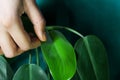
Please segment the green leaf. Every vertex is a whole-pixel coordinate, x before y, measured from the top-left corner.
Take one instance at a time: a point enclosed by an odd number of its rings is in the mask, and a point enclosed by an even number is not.
[[[7,62],[2,55],[1,57],[0,55],[0,80],[11,80],[13,76],[13,73],[11,68]]]
[[[55,80],[70,80],[68,79],[72,78],[76,71],[76,58],[75,54],[74,49],[72,46],[66,39],[63,35],[63,34],[57,31],[52,30],[52,31],[49,32],[49,34],[48,41],[42,44],[41,47],[43,55],[49,67],[51,73],[54,79]]]
[[[75,49],[77,53],[78,57],[78,59],[77,62],[78,60],[77,70],[80,76],[81,80],[109,80],[109,74],[108,63],[107,54],[103,44],[96,36],[90,35],[89,36],[83,37],[83,40],[82,38],[78,40],[76,44],[75,45]]]
[[[48,80],[48,79],[44,71],[38,66],[34,64],[27,64],[23,65],[18,69],[13,78],[13,80]]]

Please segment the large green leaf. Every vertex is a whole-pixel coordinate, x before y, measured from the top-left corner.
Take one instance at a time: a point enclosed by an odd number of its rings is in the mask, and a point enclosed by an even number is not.
[[[76,58],[75,54],[74,49],[71,45],[62,34],[62,33],[53,30],[49,32],[49,34],[48,41],[42,44],[41,47],[43,54],[44,57],[49,67],[51,73],[54,79],[55,80],[67,80],[71,78],[72,78],[76,71]],[[51,37],[51,41],[50,39]]]
[[[48,80],[48,79],[44,71],[38,66],[34,64],[24,64],[26,65],[22,65],[15,74],[13,78],[13,80]]]
[[[75,45],[75,49],[77,53],[78,57],[78,59],[77,62],[78,60],[77,70],[80,76],[81,80],[109,80],[109,72],[108,65],[107,54],[103,44],[96,36],[88,35],[90,36],[83,37],[83,39],[79,39]]]
[[[12,69],[11,68],[7,62],[2,55],[1,57],[0,55],[0,80],[11,80],[13,75]]]

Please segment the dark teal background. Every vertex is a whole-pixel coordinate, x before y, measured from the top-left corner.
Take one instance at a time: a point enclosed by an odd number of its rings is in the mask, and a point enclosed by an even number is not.
[[[110,74],[111,80],[120,80],[120,42],[120,0],[36,0],[39,7],[46,20],[47,25],[57,25],[68,26],[80,32],[84,35],[91,34],[97,35],[103,42],[104,43],[108,53],[108,56],[110,68]],[[78,37],[68,32],[64,32],[63,30],[63,32],[67,37],[69,41],[70,41],[73,45],[78,38]],[[15,61],[19,62],[18,60]]]

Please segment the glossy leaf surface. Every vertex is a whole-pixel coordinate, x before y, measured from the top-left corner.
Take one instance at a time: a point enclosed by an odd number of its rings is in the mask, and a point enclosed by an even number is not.
[[[75,73],[76,69],[76,58],[74,50],[70,43],[69,43],[63,35],[63,34],[57,31],[52,30],[52,31],[49,32],[48,37],[48,41],[42,44],[41,47],[44,57],[49,67],[51,73],[54,79],[55,80],[67,80],[71,78],[72,78]]]
[[[77,53],[78,57],[77,64],[78,62],[77,69],[77,70],[81,79],[82,80],[109,80],[109,76],[108,63],[107,54],[103,44],[96,36],[89,35],[89,36],[84,37],[83,39],[79,39],[75,45],[75,49]]]
[[[11,68],[3,56],[0,56],[0,80],[11,80],[13,76],[13,73]]]
[[[44,71],[38,66],[34,64],[25,64],[27,65],[22,65],[15,74],[13,78],[13,80],[48,80],[48,79]]]

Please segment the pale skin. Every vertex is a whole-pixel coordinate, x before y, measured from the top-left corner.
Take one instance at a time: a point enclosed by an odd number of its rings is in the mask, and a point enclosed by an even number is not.
[[[30,49],[32,49],[38,47],[42,41],[46,41],[45,29],[44,25],[45,27],[45,21],[37,7],[35,3],[35,0],[0,0],[0,54],[4,54],[6,57],[11,58],[21,54],[22,53]],[[20,16],[24,13],[26,13],[33,24],[34,30],[37,36],[37,38],[36,36],[33,41],[30,36],[29,33],[26,32],[22,23],[21,18]],[[28,25],[27,27],[29,27]]]

